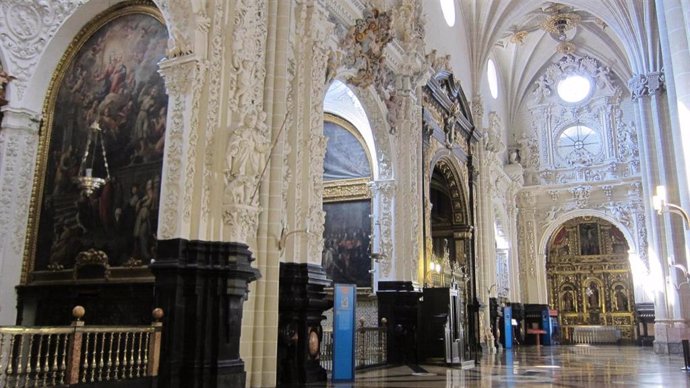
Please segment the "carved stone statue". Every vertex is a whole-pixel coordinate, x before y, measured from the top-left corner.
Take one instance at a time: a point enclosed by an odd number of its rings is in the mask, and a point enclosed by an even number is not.
[[[588,304],[589,309],[598,309],[599,307],[599,291],[597,286],[595,282],[591,282],[589,286],[586,291],[587,298]]]
[[[15,77],[13,77],[9,75],[0,67],[0,106],[7,104],[6,95],[6,88],[8,84]]]
[[[628,311],[629,307],[628,300],[627,296],[622,286],[617,286],[614,294],[616,302],[616,307],[617,311]]]

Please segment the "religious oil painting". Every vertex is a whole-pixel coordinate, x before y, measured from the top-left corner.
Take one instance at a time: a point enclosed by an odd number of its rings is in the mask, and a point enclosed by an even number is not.
[[[600,255],[599,232],[598,223],[584,223],[579,225],[580,247],[580,255]]]
[[[330,279],[335,283],[344,283],[355,284],[359,287],[371,287],[371,276],[369,271],[371,268],[370,245],[371,224],[370,220],[371,204],[369,199],[364,201],[358,201],[331,203],[324,204],[324,209],[326,216],[324,238],[324,250],[322,256],[322,264]]]
[[[158,63],[164,58],[168,36],[166,28],[154,15],[138,12],[122,12],[119,16],[109,18],[86,29],[73,45],[75,52],[66,57],[53,82],[53,105],[47,106],[49,136],[44,158],[45,163],[35,255],[34,270],[72,268],[79,253],[92,249],[105,252],[110,266],[133,266],[147,264],[155,255],[155,242],[168,101],[163,80],[158,71]],[[77,177],[90,175],[106,180],[103,185],[90,194],[79,187]]]
[[[335,122],[326,121],[324,124],[324,134],[328,140],[324,163],[324,181],[330,181],[344,179],[350,179],[371,176],[371,170],[369,161],[364,146],[360,141],[352,132]]]

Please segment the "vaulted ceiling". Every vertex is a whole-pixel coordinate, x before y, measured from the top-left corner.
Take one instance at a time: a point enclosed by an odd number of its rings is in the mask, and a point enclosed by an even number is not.
[[[470,64],[474,73],[472,91],[481,90],[488,58],[492,58],[498,67],[499,83],[503,96],[505,120],[510,123],[523,109],[534,87],[534,82],[546,67],[562,56],[563,51],[567,49],[579,55],[594,57],[612,70],[624,87],[633,74],[661,69],[660,49],[656,33],[656,13],[653,1],[631,0],[575,0],[555,2],[528,0],[459,0],[461,19],[470,53]],[[562,33],[555,32],[562,28]]]

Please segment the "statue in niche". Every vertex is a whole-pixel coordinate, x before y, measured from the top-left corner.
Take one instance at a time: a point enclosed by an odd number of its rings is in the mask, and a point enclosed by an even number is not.
[[[243,124],[238,128],[236,132],[230,139],[227,151],[227,164],[232,176],[249,176],[254,177],[258,176],[261,171],[261,163],[265,154],[269,151],[270,145],[263,137],[262,133],[265,128],[265,122],[266,114],[262,110],[261,112],[251,112],[247,114],[242,118]]]
[[[562,298],[562,308],[564,312],[570,312],[574,311],[573,299],[572,292],[570,291],[565,291]]]
[[[455,131],[456,123],[460,118],[462,114],[460,107],[459,102],[455,102],[450,108],[448,117],[445,119],[444,128],[446,139],[445,146],[451,149],[455,141]]]
[[[227,193],[226,202],[253,205],[256,200],[255,196],[257,180],[263,169],[266,155],[270,152],[271,144],[264,138],[266,113],[262,111],[253,111],[245,114],[241,119],[242,123],[228,141],[226,162],[225,179]]]
[[[617,285],[615,289],[614,295],[616,303],[616,310],[619,311],[628,311],[629,307],[628,300],[625,290],[622,285]]]
[[[598,309],[600,305],[599,292],[596,282],[592,281],[586,291],[587,300],[588,306],[590,310],[594,309]]]

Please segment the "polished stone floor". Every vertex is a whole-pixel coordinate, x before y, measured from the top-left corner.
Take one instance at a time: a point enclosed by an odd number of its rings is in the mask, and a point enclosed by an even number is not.
[[[523,347],[497,355],[485,356],[475,368],[462,370],[439,365],[402,366],[386,367],[358,372],[354,383],[329,383],[328,387],[348,388],[363,387],[369,388],[438,387],[638,387],[667,387],[678,388],[690,385],[690,372],[682,371],[683,360],[681,355],[657,355],[651,349],[631,346],[579,346],[531,347]]]

